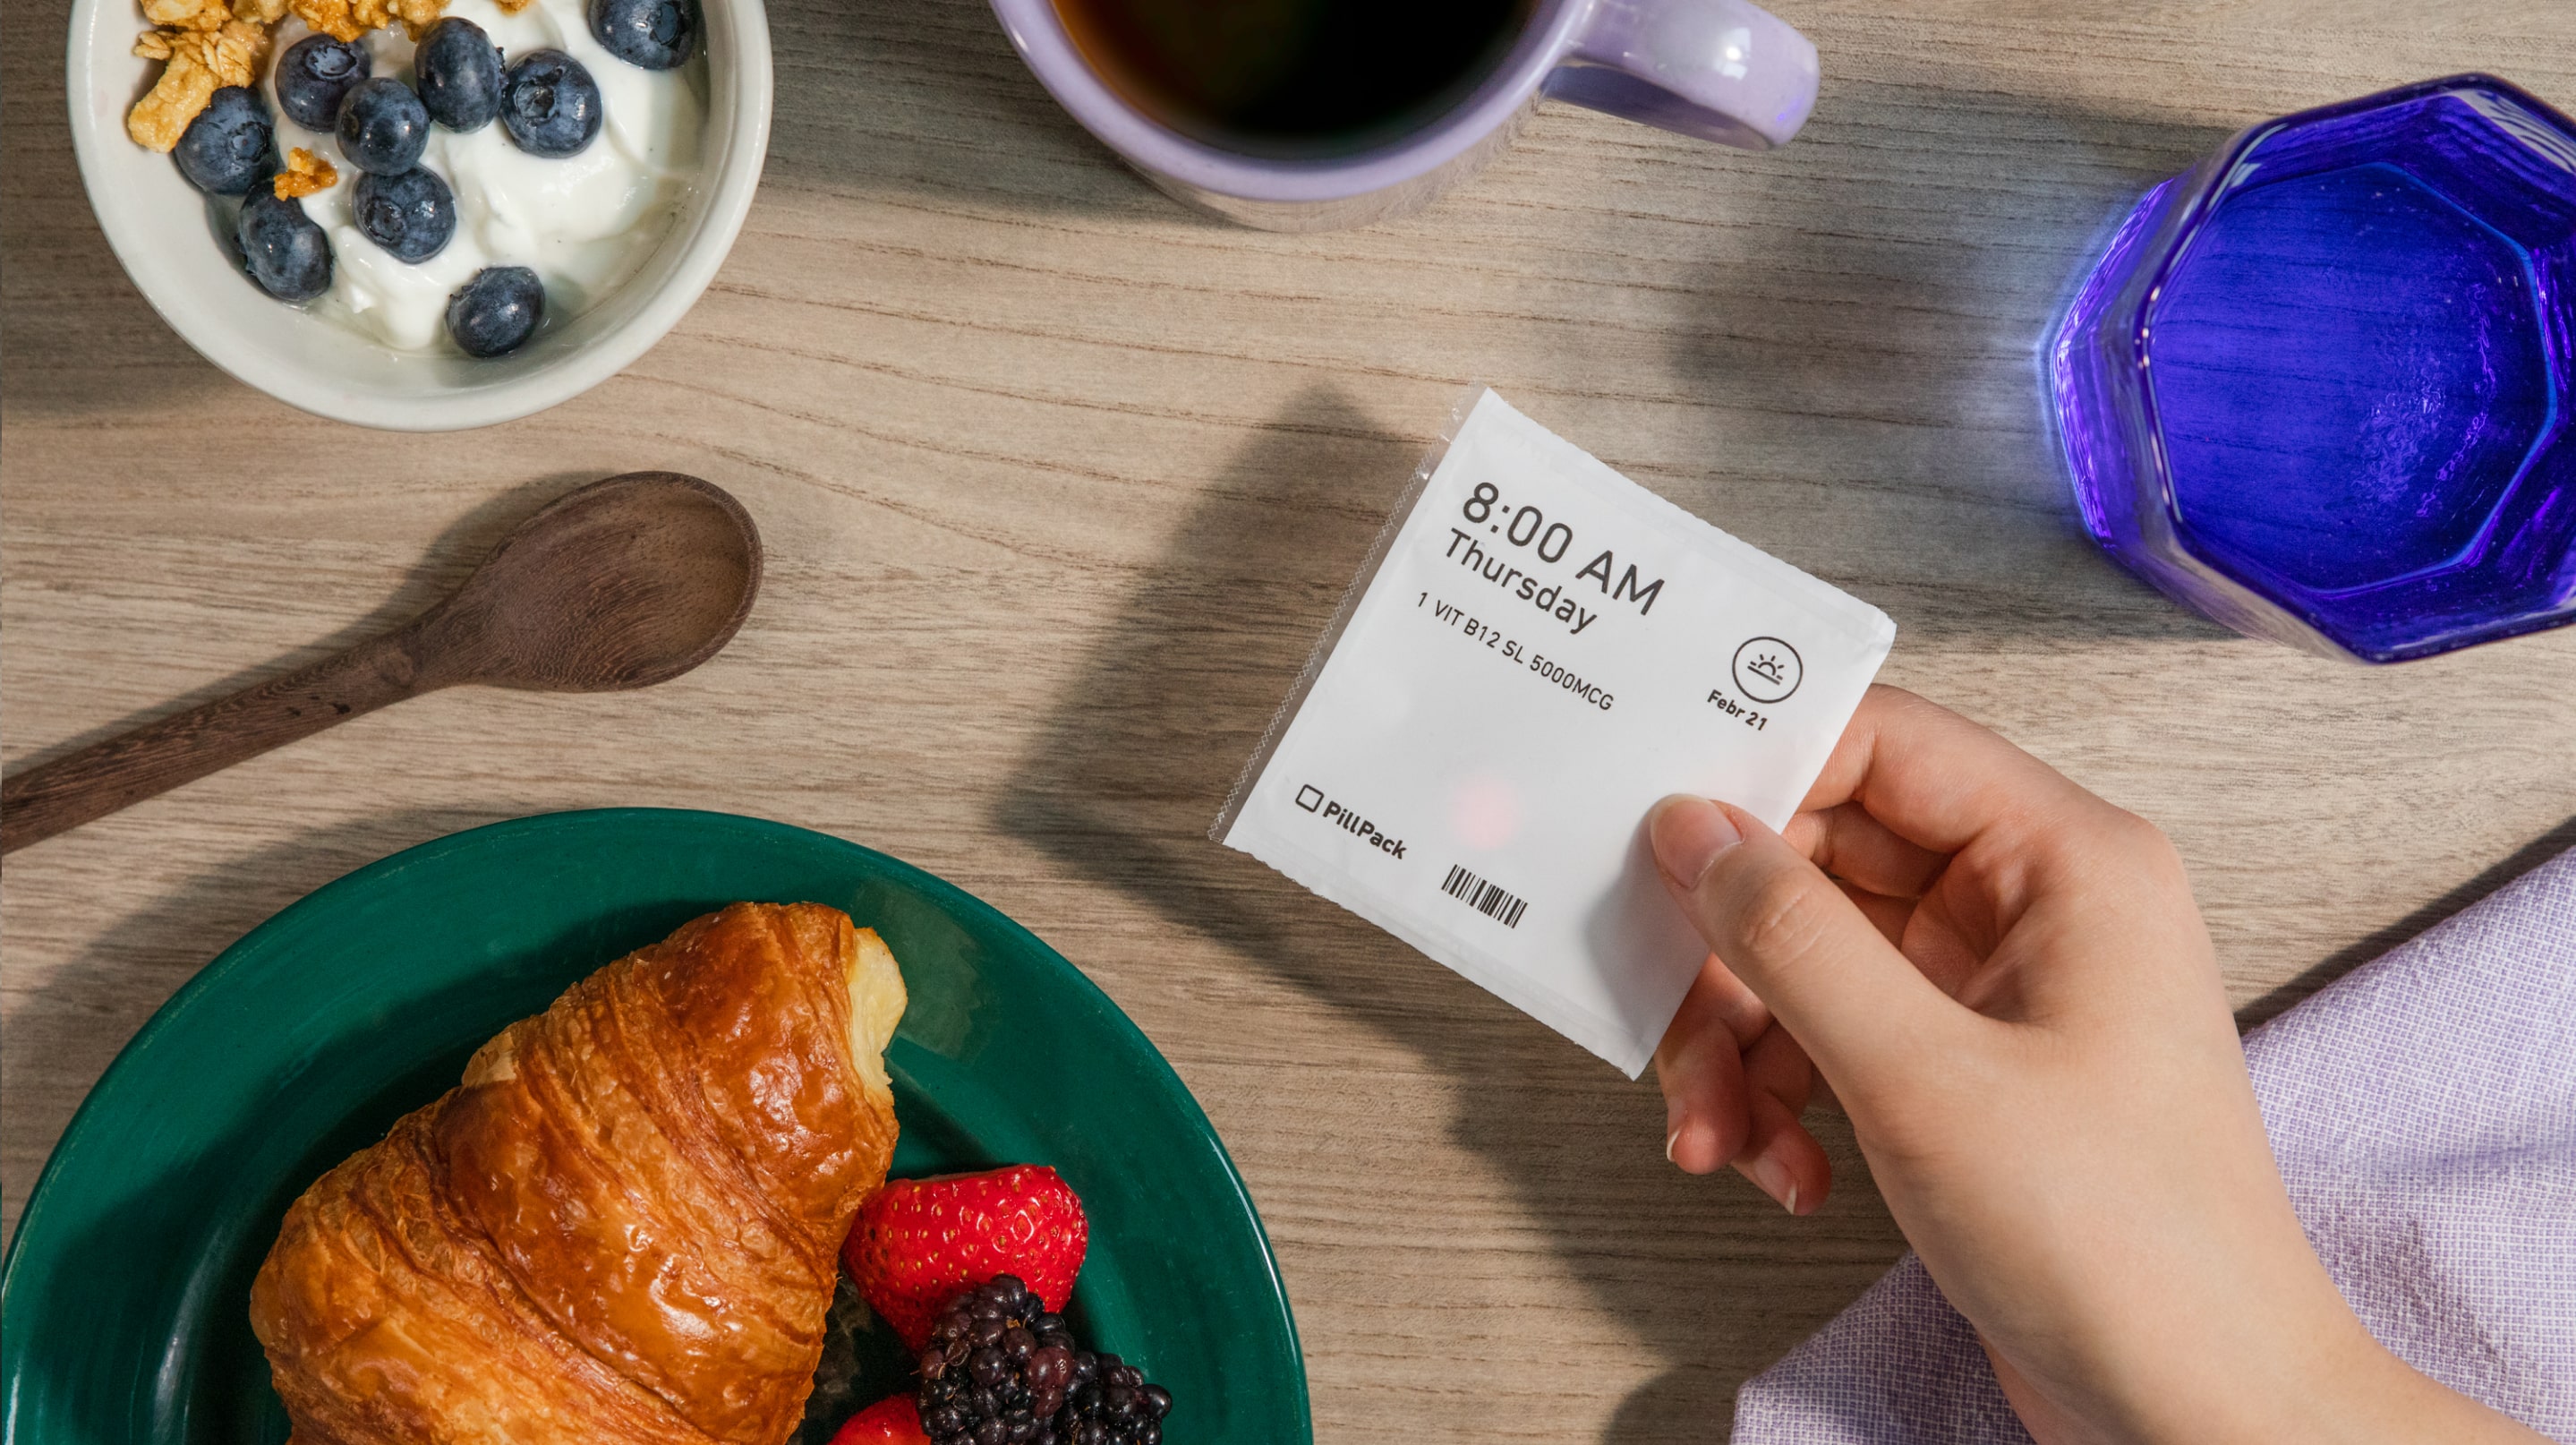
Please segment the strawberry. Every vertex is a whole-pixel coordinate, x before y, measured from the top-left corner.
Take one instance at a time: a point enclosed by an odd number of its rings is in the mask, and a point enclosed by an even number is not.
[[[850,1418],[833,1436],[830,1445],[930,1445],[913,1394],[890,1396]]]
[[[1089,1226],[1077,1196],[1054,1170],[1045,1166],[1017,1165],[987,1172],[890,1183],[863,1207],[843,1248],[843,1259],[866,1301],[915,1352],[922,1348],[943,1305],[961,1290],[1006,1274],[1018,1277],[1052,1312],[1064,1309],[1085,1254]]]

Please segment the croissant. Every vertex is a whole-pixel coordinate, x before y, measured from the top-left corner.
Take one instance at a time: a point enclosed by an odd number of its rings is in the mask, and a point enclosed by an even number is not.
[[[251,1319],[294,1427],[290,1445],[706,1445],[777,1445],[796,1429],[822,1346],[841,1244],[861,1204],[882,1185],[898,1131],[881,1056],[907,1001],[895,960],[877,936],[828,906],[742,904],[700,918],[577,983],[542,1014],[514,1023],[472,1056],[460,1085],[324,1176],[294,1202],[251,1290]]]

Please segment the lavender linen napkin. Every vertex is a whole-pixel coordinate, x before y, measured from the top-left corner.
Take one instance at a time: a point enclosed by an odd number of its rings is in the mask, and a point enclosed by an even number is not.
[[[2373,1335],[2420,1370],[2563,1441],[2576,1442],[2576,852],[2571,850],[2247,1035],[2245,1052],[2275,1154],[2312,1245]],[[1970,1329],[1911,1254],[1834,1321],[1741,1389],[1731,1438],[1740,1445],[2028,1445]]]

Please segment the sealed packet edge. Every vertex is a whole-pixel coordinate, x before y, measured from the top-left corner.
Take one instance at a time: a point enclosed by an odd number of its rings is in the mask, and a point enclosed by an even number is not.
[[[1481,381],[1470,381],[1453,405],[1441,431],[1425,450],[1410,477],[1391,504],[1386,519],[1340,599],[1333,616],[1316,641],[1284,699],[1272,715],[1206,837],[1222,846],[1256,785],[1386,561],[1410,515],[1462,429],[1481,402],[1494,392]]]
[[[1459,466],[1482,467],[1487,445],[1501,448],[1493,463],[1547,476],[1703,560],[1842,641],[1865,689],[1891,653],[1898,627],[1883,609],[1733,534],[1632,477],[1521,411],[1488,386],[1468,386],[1390,508],[1352,579],[1244,765],[1208,833],[1213,842],[1247,854],[1310,893],[1381,930],[1635,1079],[1649,1063],[1690,979],[1677,976],[1668,999],[1656,979],[1641,976],[1615,989],[1608,1013],[1549,987],[1525,957],[1493,949],[1389,896],[1382,882],[1361,883],[1343,863],[1316,851],[1255,801],[1326,675],[1434,485]],[[1855,694],[1834,732],[1846,731],[1859,699]],[[1477,450],[1461,454],[1472,428]],[[1297,806],[1316,811],[1302,792]]]

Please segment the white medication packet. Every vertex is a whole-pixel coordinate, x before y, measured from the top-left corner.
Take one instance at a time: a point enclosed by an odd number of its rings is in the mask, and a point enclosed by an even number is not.
[[[1712,527],[1630,481],[1484,391],[1394,519],[1213,834],[1378,925],[1636,1077],[1644,1069],[1707,951],[1661,886],[1643,831],[1650,805],[1672,792],[1724,799],[1782,828],[1812,785],[1894,639],[1886,614]]]

